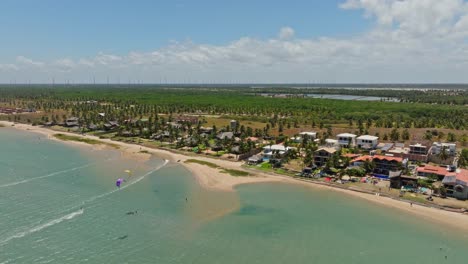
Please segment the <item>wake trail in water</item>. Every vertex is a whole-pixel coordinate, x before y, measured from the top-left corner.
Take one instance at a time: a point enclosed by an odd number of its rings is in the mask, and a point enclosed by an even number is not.
[[[6,238],[7,239],[0,240],[0,246],[7,244],[10,240],[20,238],[40,231],[51,226],[62,223],[64,221],[70,220],[84,213],[84,209],[80,208],[80,210],[70,213],[59,218],[55,219],[43,224],[35,226],[25,231],[20,232]],[[66,210],[68,211],[72,210],[78,207],[82,207],[84,205],[110,195],[116,192],[121,191],[139,182],[145,178],[149,175],[162,168],[169,163],[169,160],[165,160],[165,162],[160,166],[144,174],[135,180],[124,186],[119,189],[116,189],[106,193],[92,197],[82,202],[83,204],[72,207]]]
[[[5,239],[0,241],[0,246],[2,246],[9,242],[10,240],[18,238],[21,238],[30,234],[38,232],[44,229],[49,227],[60,223],[64,221],[70,220],[84,213],[84,209],[80,209],[80,210],[68,214],[56,219],[54,219],[46,223],[36,226],[33,227],[28,230],[21,232],[20,232]]]
[[[27,179],[15,182],[9,183],[2,185],[0,185],[0,188],[10,187],[13,186],[26,183],[37,180],[47,178],[52,177],[65,173],[73,171],[78,170],[89,167],[98,163],[94,162],[93,163],[89,163],[84,165],[60,171],[55,172],[45,175]]]
[[[119,191],[121,191],[139,182],[149,175],[162,168],[168,164],[169,162],[169,160],[165,160],[165,161],[163,164],[141,176],[134,181],[131,182],[118,189],[115,189],[109,192],[99,195],[92,197],[84,201],[83,204],[89,203],[101,198],[105,197]]]

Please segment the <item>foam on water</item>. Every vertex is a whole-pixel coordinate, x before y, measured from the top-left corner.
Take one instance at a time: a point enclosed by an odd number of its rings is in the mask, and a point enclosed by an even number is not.
[[[31,228],[31,229],[21,232],[20,232],[5,239],[1,241],[0,242],[0,246],[2,246],[9,242],[10,240],[23,237],[30,234],[41,231],[42,230],[49,227],[60,223],[64,221],[70,220],[84,213],[84,209],[79,210],[50,221],[41,225],[36,226]]]

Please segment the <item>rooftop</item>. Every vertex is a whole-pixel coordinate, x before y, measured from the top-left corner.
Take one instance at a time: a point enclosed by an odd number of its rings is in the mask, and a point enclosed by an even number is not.
[[[315,152],[321,151],[325,151],[332,154],[336,152],[337,150],[335,148],[331,148],[324,147],[317,149],[317,151]]]
[[[363,135],[358,137],[357,138],[357,139],[366,140],[376,140],[380,138],[376,136],[367,135]]]
[[[317,133],[318,132],[313,132],[309,131],[310,132],[301,132],[298,134],[303,135],[315,136]]]
[[[430,173],[438,175],[443,175],[445,176],[451,173],[444,167],[435,166],[429,165],[424,165],[426,166],[419,167],[417,168],[417,172],[419,172]]]
[[[349,133],[340,133],[342,134],[338,134],[337,137],[357,137],[357,135]]]
[[[371,156],[369,155],[363,155],[365,156],[358,157],[351,161],[351,163],[363,161],[370,160],[376,160],[374,159],[381,160],[392,161],[403,162],[403,159],[399,157],[397,157],[378,155]]]

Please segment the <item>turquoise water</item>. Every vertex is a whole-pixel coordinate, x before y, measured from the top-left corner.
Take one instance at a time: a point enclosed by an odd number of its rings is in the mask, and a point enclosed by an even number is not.
[[[92,151],[49,140],[40,135],[0,128],[0,263],[330,263],[465,263],[468,258],[468,235],[396,211],[338,194],[304,187],[281,184],[244,185],[238,188],[236,193],[214,192],[201,189],[183,167],[159,159],[141,160],[124,159],[118,151]],[[115,179],[125,176],[127,180],[119,191],[115,186]],[[127,168],[133,171],[131,178],[124,175]],[[138,211],[132,215],[126,215],[131,211]]]

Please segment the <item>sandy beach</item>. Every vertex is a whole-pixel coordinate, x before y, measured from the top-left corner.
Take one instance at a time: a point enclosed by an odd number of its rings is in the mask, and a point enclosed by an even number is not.
[[[174,163],[178,163],[184,166],[193,174],[200,185],[206,188],[210,189],[233,192],[236,186],[243,184],[270,182],[278,182],[294,184],[299,184],[303,186],[307,186],[312,189],[324,189],[341,193],[362,199],[381,205],[397,209],[422,218],[435,223],[442,224],[441,228],[447,226],[468,231],[468,216],[460,213],[452,212],[415,204],[411,206],[408,202],[396,200],[391,198],[337,188],[291,178],[286,176],[274,175],[261,172],[254,172],[242,168],[242,162],[214,159],[201,156],[193,157],[161,149],[155,149],[142,146],[105,139],[101,139],[95,136],[74,134],[76,133],[59,132],[41,127],[15,123],[4,121],[0,121],[5,127],[13,127],[16,129],[40,133],[52,140],[58,140],[53,135],[59,133],[97,140],[106,143],[111,143],[119,146],[119,149],[125,157],[139,159],[149,159],[150,153]],[[221,168],[248,171],[251,176],[245,177],[234,177],[228,174],[222,172],[218,169],[195,163],[186,163],[184,162],[192,158],[216,164]],[[93,148],[100,149],[107,147],[106,145],[89,145],[85,143],[73,141],[65,141],[66,143],[83,146],[92,146]],[[142,150],[149,153],[141,153]]]

